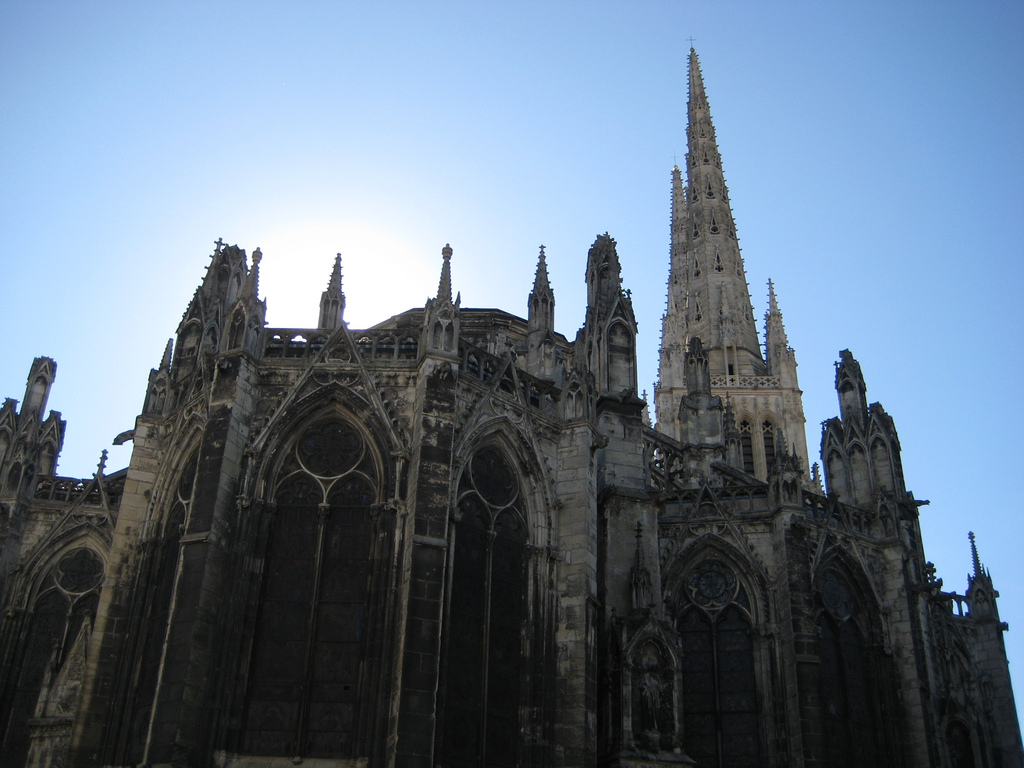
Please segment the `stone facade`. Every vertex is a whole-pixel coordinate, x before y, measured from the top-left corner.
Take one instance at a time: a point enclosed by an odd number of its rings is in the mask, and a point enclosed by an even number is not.
[[[317,329],[268,328],[257,285],[262,254],[217,242],[209,268],[150,382],[134,431],[118,437],[134,446],[128,469],[80,480],[53,476],[65,429],[58,412],[43,416],[57,366],[45,357],[33,362],[24,399],[0,407],[0,573],[4,606],[0,637],[0,752],[4,766],[195,766],[229,768],[380,766],[757,766],[1015,767],[1024,765],[993,580],[977,558],[966,594],[946,592],[923,554],[917,502],[905,488],[894,422],[878,403],[868,405],[861,366],[844,350],[835,370],[840,415],[822,425],[822,474],[809,463],[795,362],[772,285],[761,349],[714,130],[695,54],[691,50],[687,170],[673,169],[672,257],[654,427],[636,387],[636,322],[612,237],[599,235],[587,255],[588,306],[584,326],[572,342],[554,330],[555,301],[542,248],[527,317],[461,306],[452,296],[451,247],[444,246],[437,297],[366,330],[347,327],[339,256],[322,297]]]

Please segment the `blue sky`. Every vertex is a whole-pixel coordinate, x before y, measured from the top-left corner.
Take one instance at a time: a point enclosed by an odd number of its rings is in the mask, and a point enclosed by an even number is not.
[[[863,365],[870,400],[883,402],[900,432],[907,485],[931,504],[921,510],[927,550],[947,588],[963,591],[970,562],[966,531],[971,530],[1002,594],[1000,609],[1018,689],[1024,664],[1024,502],[1013,484],[1020,478],[1024,409],[1019,300],[1024,279],[1024,4],[937,2],[821,3],[198,3],[0,2],[0,395],[21,399],[32,357],[50,355],[59,365],[50,405],[69,421],[60,474],[89,475],[103,447],[111,450],[110,468],[126,465],[129,448],[110,449],[111,438],[134,425],[147,379],[201,279],[216,239],[263,251],[261,288],[271,326],[311,327],[336,252],[342,252],[349,325],[362,328],[424,301],[436,288],[442,245],[453,246],[453,285],[467,305],[524,313],[540,243],[545,245],[556,299],[556,328],[572,339],[584,318],[586,249],[605,230],[618,240],[624,280],[638,310],[641,390],[653,388],[667,274],[670,170],[685,153],[686,55],[692,35],[701,60],[757,318],[762,318],[771,276],[800,367],[809,445],[816,452],[821,421],[836,414],[833,361],[848,347]]]

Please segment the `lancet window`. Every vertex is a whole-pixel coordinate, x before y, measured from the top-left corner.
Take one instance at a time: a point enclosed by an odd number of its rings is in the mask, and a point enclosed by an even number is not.
[[[740,435],[741,452],[743,464],[743,470],[748,474],[753,475],[755,471],[753,444],[751,425],[749,419],[745,419],[740,422],[738,430]]]
[[[521,682],[523,675],[522,631],[526,613],[526,553],[527,535],[518,479],[507,458],[494,446],[478,449],[465,470],[459,484],[458,513],[452,549],[451,595],[444,663],[444,707],[442,745],[444,766],[515,766],[521,762],[519,752]]]
[[[704,559],[683,580],[683,595],[675,623],[681,642],[682,699],[684,750],[698,765],[758,768],[764,765],[758,721],[757,679],[755,669],[751,605],[746,589],[729,566],[717,559]]]
[[[277,478],[275,508],[264,565],[264,582],[251,659],[242,746],[246,753],[285,756],[352,756],[360,715],[361,660],[364,654],[371,541],[370,510],[377,497],[378,477],[374,456],[366,437],[350,423],[335,417],[308,428],[290,449]]]
[[[761,427],[762,437],[762,443],[764,454],[766,473],[770,472],[775,462],[776,447],[775,436],[775,426],[771,419],[765,419],[762,423]]]

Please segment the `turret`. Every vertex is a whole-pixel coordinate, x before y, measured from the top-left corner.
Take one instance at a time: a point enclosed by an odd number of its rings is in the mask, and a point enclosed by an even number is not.
[[[821,454],[828,492],[839,495],[842,501],[852,504],[865,505],[876,499],[881,492],[899,498],[906,492],[903,476],[898,436],[892,419],[878,402],[867,406],[865,381],[859,364],[848,350],[842,350],[836,366],[836,386],[840,408],[840,417],[830,419],[823,423],[822,431]]]
[[[576,361],[594,374],[599,394],[639,401],[636,397],[636,324],[629,292],[622,290],[620,267],[614,240],[606,233],[597,238],[589,251],[586,275],[588,294],[587,318],[576,340]]]
[[[318,328],[323,329],[333,329],[343,324],[343,314],[346,302],[342,287],[341,262],[341,254],[337,253],[327,289],[321,294],[320,309]]]
[[[248,269],[246,252],[235,245],[227,246],[219,238],[215,245],[215,250],[203,281],[189,305],[178,328],[171,373],[175,381],[179,381],[204,364],[204,359],[223,352],[241,349],[255,355],[257,351],[258,333],[265,321],[266,304],[258,298],[259,263],[263,255],[258,247],[252,254],[252,269]]]
[[[840,417],[847,426],[856,425],[862,428],[867,417],[866,387],[859,363],[855,360],[849,350],[841,350],[840,359],[836,364],[835,385],[839,396],[840,412]]]
[[[44,419],[43,414],[55,377],[57,364],[50,357],[35,358],[30,368],[25,394],[19,410],[17,400],[7,398],[0,410],[0,495],[31,494],[37,477],[54,473],[65,435],[66,425],[59,412],[51,411]]]

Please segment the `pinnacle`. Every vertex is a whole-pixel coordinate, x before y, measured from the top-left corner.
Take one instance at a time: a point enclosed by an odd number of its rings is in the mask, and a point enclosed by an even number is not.
[[[543,290],[550,290],[548,270],[546,262],[545,247],[541,244],[539,254],[538,263],[536,271],[533,292],[537,292]]]
[[[340,251],[336,256],[327,289],[329,291],[335,290],[341,293],[342,287],[341,254]]]
[[[450,261],[453,254],[453,250],[447,242],[442,250],[443,262],[438,288],[437,299],[444,300],[450,304],[452,300]]]
[[[973,571],[973,577],[976,578],[982,573],[982,568],[977,549],[975,538],[975,535],[972,530],[968,535],[971,547]]]

